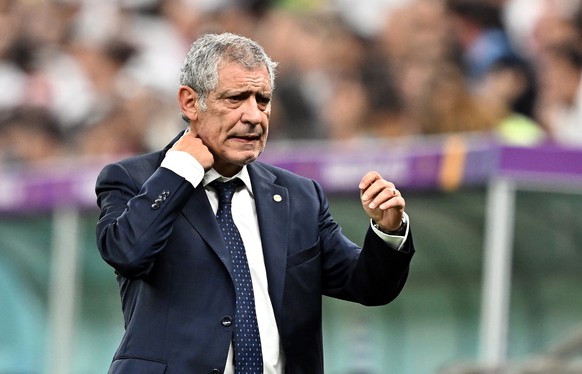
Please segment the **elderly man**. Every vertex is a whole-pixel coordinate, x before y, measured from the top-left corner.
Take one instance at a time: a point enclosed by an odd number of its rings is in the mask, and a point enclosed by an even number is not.
[[[227,373],[323,373],[322,332],[322,295],[373,305],[387,304],[399,294],[406,280],[414,249],[407,216],[404,212],[405,201],[393,184],[372,171],[364,175],[359,185],[362,207],[371,219],[362,249],[350,241],[330,215],[328,203],[319,183],[256,160],[263,150],[267,139],[276,65],[257,43],[244,37],[227,33],[204,35],[193,43],[181,72],[178,100],[187,128],[162,151],[138,156],[106,166],[98,178],[96,188],[101,213],[97,228],[97,243],[103,259],[115,269],[119,284],[126,331],[110,368],[110,373],[170,374]]]

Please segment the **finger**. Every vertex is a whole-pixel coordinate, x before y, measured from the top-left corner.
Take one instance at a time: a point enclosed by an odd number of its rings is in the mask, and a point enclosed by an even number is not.
[[[199,142],[206,146],[206,142],[199,135],[196,131],[196,129],[190,125],[187,129],[182,136],[182,138],[187,139],[190,144],[196,144]]]
[[[365,174],[359,184],[359,189],[361,190],[365,190],[377,180],[382,179],[382,178],[378,172],[374,171],[371,171]]]
[[[405,205],[405,199],[401,196],[394,196],[388,200],[379,204],[378,208],[381,210],[387,210],[392,208],[403,209],[404,209]]]
[[[383,179],[377,179],[372,182],[369,186],[361,191],[361,197],[363,201],[368,201],[376,198],[379,193],[385,192],[390,195],[394,196],[394,192],[395,188],[394,184]]]
[[[389,182],[385,182],[389,185],[385,186],[374,195],[372,201],[367,205],[372,209],[379,207],[380,209],[384,209],[381,207],[385,206],[386,202],[398,196],[398,192]],[[373,185],[369,190],[375,186]]]

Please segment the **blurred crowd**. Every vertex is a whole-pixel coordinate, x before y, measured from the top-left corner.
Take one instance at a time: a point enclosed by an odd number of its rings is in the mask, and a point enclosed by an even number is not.
[[[0,162],[32,163],[53,158],[129,154],[160,148],[183,127],[176,99],[179,69],[191,42],[204,32],[234,32],[256,39],[279,64],[271,124],[271,140],[318,139],[345,140],[486,131],[504,142],[527,146],[551,141],[566,146],[582,146],[582,6],[579,0],[211,0],[0,0]]]

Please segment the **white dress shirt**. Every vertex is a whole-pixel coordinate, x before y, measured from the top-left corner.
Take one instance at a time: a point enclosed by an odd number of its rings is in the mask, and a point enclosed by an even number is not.
[[[284,355],[281,347],[277,325],[268,291],[268,283],[259,228],[251,183],[247,168],[243,168],[238,174],[231,178],[225,178],[213,169],[205,173],[203,168],[197,160],[188,153],[180,151],[168,151],[165,158],[160,166],[171,170],[183,177],[195,187],[202,182],[215,215],[218,208],[218,194],[207,185],[218,178],[225,181],[235,178],[241,179],[245,185],[234,193],[232,203],[232,211],[233,219],[240,233],[244,244],[252,279],[255,302],[256,313],[261,340],[262,353],[264,362],[264,374],[284,374]],[[404,236],[387,235],[372,226],[373,230],[391,246],[400,249],[408,235],[408,224]],[[233,357],[233,346],[231,342],[224,374],[234,374]],[[405,221],[408,222],[408,216],[405,215]]]

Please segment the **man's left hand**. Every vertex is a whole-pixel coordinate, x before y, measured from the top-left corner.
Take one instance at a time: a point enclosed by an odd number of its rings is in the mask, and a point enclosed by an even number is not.
[[[367,215],[386,232],[393,232],[398,230],[401,226],[405,205],[405,201],[398,190],[393,183],[386,180],[376,171],[369,171],[362,179],[359,185],[361,200],[363,208]]]

